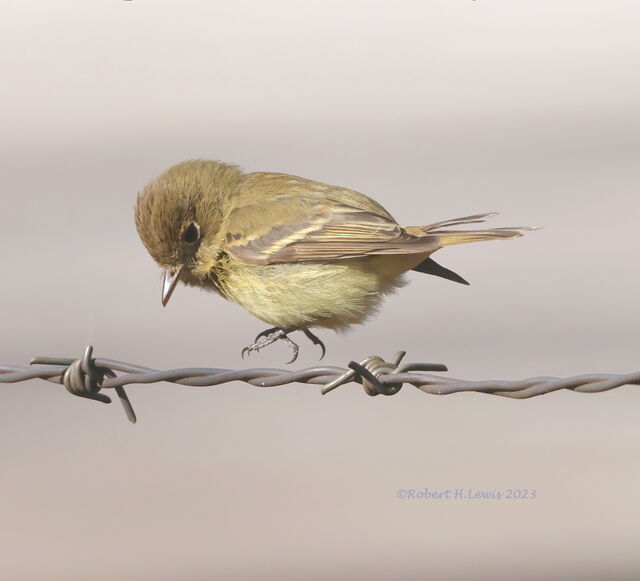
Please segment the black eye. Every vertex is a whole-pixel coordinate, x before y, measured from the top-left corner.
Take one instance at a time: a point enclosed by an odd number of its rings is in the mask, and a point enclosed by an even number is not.
[[[192,222],[187,226],[182,235],[182,239],[185,243],[190,244],[194,244],[199,240],[200,236],[200,229],[197,224]]]

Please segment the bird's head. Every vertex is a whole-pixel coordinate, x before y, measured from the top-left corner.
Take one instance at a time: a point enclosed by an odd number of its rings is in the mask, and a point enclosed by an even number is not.
[[[236,167],[212,161],[196,160],[181,163],[170,168],[148,184],[138,196],[135,208],[135,222],[138,233],[144,245],[154,260],[165,271],[162,298],[162,304],[166,305],[179,280],[196,285],[205,280],[216,263],[220,252],[222,239],[219,228],[233,207],[233,198],[241,179],[241,173]]]

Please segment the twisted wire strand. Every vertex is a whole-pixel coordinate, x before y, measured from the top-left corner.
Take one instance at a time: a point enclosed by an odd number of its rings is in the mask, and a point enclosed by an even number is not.
[[[35,357],[30,363],[38,367],[0,366],[0,383],[14,383],[38,378],[63,385],[72,395],[111,404],[111,398],[100,392],[104,389],[114,389],[130,421],[136,423],[136,415],[124,389],[124,385],[168,382],[195,387],[210,387],[234,381],[241,381],[259,387],[275,387],[295,383],[322,385],[321,393],[325,394],[345,384],[353,382],[361,384],[368,395],[393,395],[399,392],[404,384],[409,384],[430,395],[447,395],[463,392],[475,392],[517,399],[525,399],[565,389],[583,393],[603,392],[625,385],[640,385],[640,371],[624,374],[596,373],[563,378],[543,376],[517,380],[495,380],[473,381],[441,376],[432,373],[447,371],[446,365],[434,363],[401,363],[406,353],[400,350],[388,362],[378,356],[370,356],[360,362],[350,361],[347,369],[333,366],[316,366],[296,371],[268,368],[233,370],[222,368],[199,368],[195,367],[161,370],[108,359],[92,357],[93,348],[88,345],[82,358]]]

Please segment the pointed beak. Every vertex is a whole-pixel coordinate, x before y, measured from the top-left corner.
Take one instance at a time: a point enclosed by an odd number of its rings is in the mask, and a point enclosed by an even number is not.
[[[176,269],[166,270],[164,274],[162,294],[162,305],[166,306],[180,278],[182,267]]]

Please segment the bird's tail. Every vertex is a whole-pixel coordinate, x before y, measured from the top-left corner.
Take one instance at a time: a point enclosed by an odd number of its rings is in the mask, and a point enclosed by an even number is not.
[[[474,242],[516,238],[522,236],[524,231],[535,230],[537,227],[504,227],[481,229],[469,229],[451,230],[450,227],[466,224],[482,223],[487,219],[499,213],[495,212],[493,213],[479,214],[443,221],[424,226],[412,227],[404,228],[410,233],[416,235],[437,235],[440,243],[439,246],[441,247]]]

